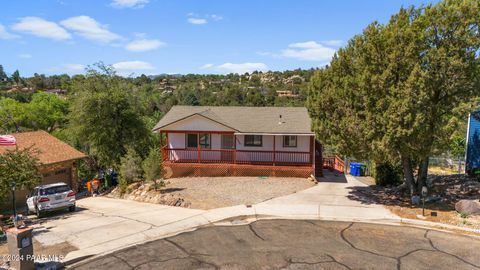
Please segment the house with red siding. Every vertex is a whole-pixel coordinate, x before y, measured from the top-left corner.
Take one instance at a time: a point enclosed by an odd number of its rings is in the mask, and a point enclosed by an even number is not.
[[[228,107],[206,106],[174,106],[158,123],[153,130],[161,134],[163,163],[167,177],[204,176],[276,176],[307,177],[314,174],[321,174],[322,161],[321,146],[315,139],[315,135],[311,128],[311,121],[306,108],[302,107],[240,107],[232,106]]]

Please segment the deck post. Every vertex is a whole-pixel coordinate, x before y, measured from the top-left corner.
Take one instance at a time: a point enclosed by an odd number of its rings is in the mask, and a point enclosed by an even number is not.
[[[197,134],[197,161],[199,164],[201,160],[200,145],[200,134]]]
[[[276,158],[276,153],[274,152],[276,152],[275,148],[276,150],[276,137],[277,136],[273,135],[273,166],[275,166]]]
[[[310,150],[310,154],[309,163],[313,164],[313,159],[314,155],[313,157],[314,151],[314,136],[311,136],[310,139],[310,147],[309,145]]]
[[[236,136],[234,133],[234,146],[233,159],[233,163],[236,164],[237,162],[237,153]]]
[[[168,139],[168,135],[169,135],[168,131],[165,131],[165,145],[168,149],[168,143],[169,143]]]

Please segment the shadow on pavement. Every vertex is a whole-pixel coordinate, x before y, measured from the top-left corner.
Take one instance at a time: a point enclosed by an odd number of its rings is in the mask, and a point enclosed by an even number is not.
[[[338,183],[347,183],[347,180],[344,174],[334,171],[327,170],[323,170],[323,177],[319,177],[318,176],[317,181],[321,182]]]

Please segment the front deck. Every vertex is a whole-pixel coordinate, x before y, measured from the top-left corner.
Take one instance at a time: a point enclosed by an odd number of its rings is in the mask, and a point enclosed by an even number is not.
[[[258,165],[271,166],[312,166],[313,162],[313,156],[312,152],[276,151],[256,151],[248,150],[226,149],[187,149],[163,148],[163,160],[172,163],[205,163],[228,164]]]
[[[313,174],[314,170],[313,163],[313,157],[311,152],[288,152],[266,151],[257,151],[229,149],[180,149],[162,148],[164,168],[166,168],[166,178],[178,177],[197,176],[265,176],[288,177],[308,177]]]

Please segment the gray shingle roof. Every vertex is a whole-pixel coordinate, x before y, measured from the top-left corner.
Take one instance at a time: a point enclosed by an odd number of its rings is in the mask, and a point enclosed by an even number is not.
[[[252,107],[222,106],[173,106],[169,112],[160,120],[154,128],[154,130],[168,130],[167,126],[178,121],[194,115],[200,115],[224,125],[242,133],[281,133],[314,134],[311,130],[311,121],[306,108],[302,107]]]

